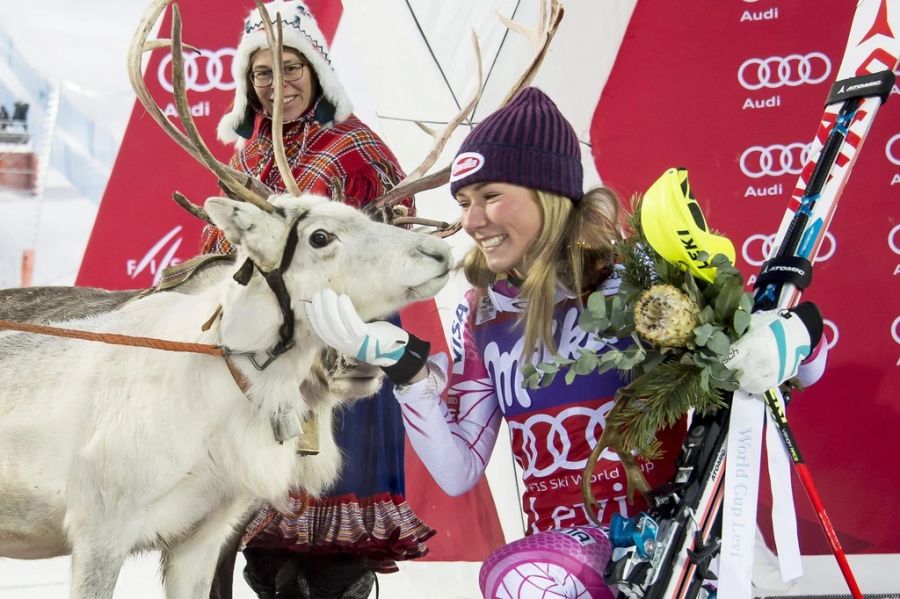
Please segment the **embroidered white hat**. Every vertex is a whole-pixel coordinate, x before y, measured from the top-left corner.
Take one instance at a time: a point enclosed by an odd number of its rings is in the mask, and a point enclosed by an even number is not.
[[[352,113],[352,105],[331,64],[328,46],[310,9],[300,0],[275,0],[264,5],[274,23],[276,14],[280,14],[282,24],[283,46],[295,49],[303,55],[315,72],[324,97],[334,109],[333,120],[340,123]],[[269,47],[261,15],[254,8],[245,20],[243,31],[232,65],[232,73],[236,86],[233,107],[220,121],[217,130],[218,139],[226,143],[240,143],[252,134],[255,113],[248,100],[248,72],[251,56],[256,50]]]

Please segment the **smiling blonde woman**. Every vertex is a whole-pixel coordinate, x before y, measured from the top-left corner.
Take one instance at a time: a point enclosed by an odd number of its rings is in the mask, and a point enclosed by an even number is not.
[[[578,327],[584,297],[591,292],[616,293],[620,281],[612,247],[620,238],[617,197],[606,187],[583,193],[581,154],[576,133],[549,97],[536,88],[528,88],[473,129],[463,143],[451,170],[451,191],[460,205],[462,227],[476,243],[462,263],[472,288],[456,312],[453,364],[442,356],[422,357],[414,338],[401,328],[382,322],[363,323],[349,298],[327,289],[314,296],[308,309],[311,325],[327,344],[384,368],[386,373],[404,372],[395,390],[412,446],[442,489],[450,495],[462,494],[478,483],[492,454],[502,418],[508,422],[513,454],[523,473],[522,507],[527,519],[526,537],[495,550],[483,564],[479,578],[483,596],[525,599],[606,599],[614,596],[602,577],[611,549],[605,530],[592,524],[582,500],[581,481],[587,459],[603,431],[617,390],[626,383],[616,370],[586,374],[567,384],[562,376],[535,390],[523,387],[522,364],[547,362],[553,353],[576,360],[582,351],[605,353],[613,344]],[[624,468],[615,453],[603,452],[590,479],[591,494],[599,501],[602,524],[608,524],[614,514],[635,515],[648,506],[643,496],[628,504]],[[685,427],[683,420],[657,434],[663,457],[653,461],[637,460],[652,489],[671,480]]]

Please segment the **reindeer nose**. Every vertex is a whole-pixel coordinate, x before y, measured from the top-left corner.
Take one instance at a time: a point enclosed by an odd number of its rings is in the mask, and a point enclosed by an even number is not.
[[[444,264],[449,262],[449,256],[444,253],[438,252],[432,249],[429,249],[421,246],[417,248],[420,253],[428,257],[433,259],[440,264]]]

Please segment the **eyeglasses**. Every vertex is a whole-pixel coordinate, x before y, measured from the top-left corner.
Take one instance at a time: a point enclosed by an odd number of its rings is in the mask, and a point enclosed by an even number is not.
[[[302,78],[305,67],[310,66],[306,63],[292,63],[283,65],[283,78],[285,82],[291,82],[296,81]],[[255,87],[267,87],[273,84],[274,78],[273,71],[269,69],[262,69],[250,72],[250,79]]]

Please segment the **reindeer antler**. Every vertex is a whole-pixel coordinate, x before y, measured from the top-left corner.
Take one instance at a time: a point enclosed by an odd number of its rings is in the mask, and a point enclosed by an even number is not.
[[[540,67],[545,57],[550,43],[556,32],[564,14],[564,9],[558,0],[550,0],[541,6],[540,24],[534,28],[527,28],[503,15],[497,10],[497,17],[510,29],[524,36],[531,42],[535,52],[532,59],[516,83],[505,96],[500,106],[506,105],[515,95],[519,91],[530,84]]]
[[[420,128],[431,135],[435,140],[433,147],[422,163],[411,172],[407,176],[400,184],[401,185],[408,181],[420,179],[437,160],[454,130],[464,121],[480,100],[483,90],[483,69],[481,52],[477,36],[474,31],[470,32],[477,65],[477,76],[475,92],[470,100],[457,114],[439,134],[419,122],[416,123]]]
[[[437,159],[451,134],[462,122],[477,103],[481,93],[481,62],[477,39],[473,34],[478,60],[479,81],[477,94],[473,99],[445,128],[439,135],[432,134],[436,139],[436,143],[424,161],[410,175],[394,188],[374,201],[380,205],[392,205],[404,198],[419,192],[437,188],[447,183],[450,176],[450,165],[428,176],[423,176]],[[541,16],[539,26],[529,29],[497,12],[500,20],[510,29],[527,37],[535,49],[533,57],[520,76],[501,102],[500,107],[505,105],[522,89],[532,81],[544,59],[550,42],[555,35],[564,13],[564,9],[558,0],[545,0],[541,7]],[[446,227],[436,229],[435,234],[441,236],[447,236],[459,230],[460,226],[458,221]]]
[[[472,31],[472,42],[476,57],[478,76],[473,97],[448,123],[446,127],[438,134],[421,123],[416,121],[417,126],[434,138],[435,142],[425,159],[396,186],[391,190],[374,200],[378,206],[386,205],[391,206],[416,193],[436,188],[446,183],[449,179],[450,167],[426,177],[425,174],[437,160],[454,130],[464,121],[480,100],[483,89],[483,74],[482,59],[477,35]]]
[[[201,138],[191,115],[187,100],[184,80],[183,47],[181,40],[181,18],[177,5],[173,5],[172,40],[146,40],[160,14],[172,0],[154,0],[140,21],[128,54],[128,68],[129,78],[137,97],[152,118],[174,141],[199,162],[211,170],[228,189],[238,198],[253,204],[267,212],[272,212],[276,209],[259,192],[259,185],[247,186],[234,175],[238,172],[217,161]],[[141,58],[144,51],[151,51],[171,44],[172,55],[173,86],[179,118],[187,133],[181,131],[165,116],[147,88],[141,73]]]
[[[177,191],[175,191],[172,196],[174,201],[180,206],[194,216],[207,223],[213,224],[209,216],[203,208],[191,202],[184,195]]]

